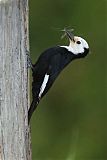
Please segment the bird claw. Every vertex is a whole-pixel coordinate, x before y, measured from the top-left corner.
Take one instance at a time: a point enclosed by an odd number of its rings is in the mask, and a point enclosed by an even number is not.
[[[26,53],[27,57],[27,67],[33,69],[33,65],[29,54],[30,53],[27,49]]]

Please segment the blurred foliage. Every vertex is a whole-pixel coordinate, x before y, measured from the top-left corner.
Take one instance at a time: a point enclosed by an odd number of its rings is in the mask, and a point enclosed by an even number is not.
[[[47,0],[42,1],[38,0],[30,0],[30,42],[31,56],[34,64],[38,57],[44,49],[60,44],[63,45],[68,43],[67,39],[60,40],[61,34],[62,34],[59,30],[69,26],[75,29],[74,33],[86,39],[90,46],[90,54],[84,59],[80,59],[73,62],[63,71],[56,81],[53,86],[48,93],[42,100],[33,116],[31,121],[32,135],[32,140],[33,160],[107,160],[107,106],[106,102],[107,90],[107,79],[106,56],[107,48],[106,44],[107,36],[106,24],[107,6],[107,0]]]

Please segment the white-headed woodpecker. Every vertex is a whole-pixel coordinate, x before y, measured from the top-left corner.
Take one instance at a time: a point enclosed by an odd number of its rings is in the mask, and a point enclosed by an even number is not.
[[[76,36],[72,35],[74,34],[68,30],[65,29],[66,36],[68,37],[70,42],[69,45],[70,46],[56,46],[48,49],[43,52],[40,56],[37,61],[34,65],[30,62],[31,64],[33,80],[32,85],[32,99],[33,99],[29,110],[28,113],[28,122],[29,122],[33,113],[41,99],[48,91],[51,87],[55,80],[63,69],[68,65],[71,61],[76,59],[85,57],[88,53],[89,52],[89,48],[88,44],[83,38]]]

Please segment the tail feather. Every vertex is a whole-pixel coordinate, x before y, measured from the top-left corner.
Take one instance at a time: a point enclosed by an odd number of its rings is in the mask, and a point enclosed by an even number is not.
[[[28,125],[29,123],[33,113],[37,107],[38,103],[37,100],[34,99],[32,102],[28,112]]]

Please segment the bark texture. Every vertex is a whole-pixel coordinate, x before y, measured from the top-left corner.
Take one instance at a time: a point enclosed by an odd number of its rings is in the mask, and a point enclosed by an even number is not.
[[[0,0],[0,160],[31,160],[31,153],[29,145],[29,138],[28,117],[28,113],[27,115],[29,103],[28,90],[28,80],[27,61],[26,50],[29,50],[28,23],[28,0]]]

